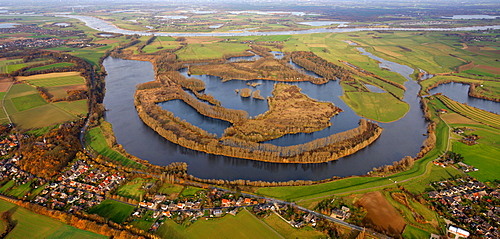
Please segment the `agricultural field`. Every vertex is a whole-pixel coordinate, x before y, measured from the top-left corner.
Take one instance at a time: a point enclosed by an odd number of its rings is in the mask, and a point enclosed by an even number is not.
[[[142,50],[145,53],[153,53],[161,50],[170,49],[174,49],[180,45],[180,42],[176,41],[175,40],[175,39],[171,37],[167,37],[157,36],[153,42],[145,46]]]
[[[28,70],[27,71],[27,72],[40,71],[47,70],[58,69],[73,66],[75,65],[72,63],[62,62],[60,63],[56,63],[43,66],[31,68]]]
[[[202,238],[206,239],[213,238],[280,238],[280,235],[245,209],[243,209],[235,216],[227,215],[222,218],[218,218],[207,220],[199,220],[186,228],[176,224],[172,220],[167,220],[158,230],[158,234],[167,238],[172,238],[172,234],[171,230],[174,230],[178,236],[179,235],[189,238]]]
[[[436,95],[435,97],[445,104],[446,107],[463,116],[478,122],[495,128],[500,130],[500,117],[499,115],[473,107],[454,101],[443,95]]]
[[[13,211],[13,218],[17,223],[13,230],[8,234],[6,238],[18,239],[27,238],[25,239],[38,238],[102,238],[106,238],[106,236],[101,235],[87,231],[81,230],[67,225],[61,222],[46,216],[40,215],[20,207],[12,203],[0,200],[0,211],[2,212],[10,210]]]
[[[367,214],[363,220],[379,228],[384,231],[394,235],[395,234],[402,234],[405,227],[406,223],[404,219],[392,205],[386,199],[381,192],[377,191],[364,194],[362,198],[356,202],[363,207],[367,212]],[[392,220],[386,220],[390,218]]]
[[[119,202],[112,200],[108,199],[103,201],[99,204],[95,206],[88,211],[89,214],[97,214],[114,222],[119,223],[123,223],[127,217],[131,215],[135,207],[130,205]]]
[[[117,195],[125,197],[135,199],[133,200],[141,201],[144,196],[146,192],[143,187],[147,185],[149,181],[139,177],[138,177],[134,179],[121,186],[120,186],[116,192]]]
[[[26,67],[26,64],[24,64],[22,59],[16,59],[6,60],[4,59],[0,61],[0,73],[10,73],[14,71],[18,70],[24,67]]]
[[[166,182],[159,188],[158,193],[165,195],[177,196],[183,189],[183,187],[179,185],[173,184],[168,183]]]
[[[205,39],[209,42],[197,43],[193,43],[182,49],[177,52],[179,60],[192,60],[215,59],[219,59],[226,55],[230,55],[241,54],[246,50],[251,49],[245,44],[235,43],[231,43],[217,42],[222,39]],[[203,38],[199,40],[204,40]]]
[[[326,235],[309,227],[300,228],[300,229],[292,227],[288,223],[284,221],[279,217],[273,213],[271,215],[261,220],[267,224],[277,232],[283,237],[288,239],[303,238],[324,238]]]
[[[473,132],[481,137],[475,145],[467,145],[458,141],[456,139],[452,141],[452,151],[461,154],[464,158],[463,162],[478,169],[478,171],[470,172],[467,174],[483,182],[492,182],[496,180],[500,180],[500,176],[497,171],[500,167],[500,158],[497,156],[500,155],[500,148],[497,146],[500,139],[500,130],[496,130],[486,128],[470,127],[475,130]]]
[[[34,86],[43,87],[65,86],[70,85],[80,85],[85,84],[85,78],[81,77],[79,72],[63,72],[59,73],[52,73],[35,75],[22,77],[17,77],[18,80],[27,82]]]
[[[12,86],[10,90],[4,96],[4,106],[12,121],[23,128],[36,128],[48,126],[55,124],[77,119],[77,116],[67,112],[53,105],[46,102],[39,94],[34,87],[24,84],[17,84]],[[35,121],[31,119],[38,119]]]
[[[112,149],[108,144],[104,135],[101,127],[96,127],[88,130],[86,134],[85,139],[88,145],[99,154],[104,156],[113,161],[125,166],[132,167],[140,167],[143,166],[134,161],[128,158],[119,152]]]
[[[186,186],[180,193],[179,197],[183,197],[185,198],[194,196],[196,193],[204,189],[201,188],[188,186]]]
[[[359,115],[376,121],[383,122],[390,122],[395,121],[403,117],[409,109],[409,105],[408,104],[397,99],[391,95],[387,93],[359,92],[344,92],[344,95],[340,97],[344,100],[344,102],[347,104]]]

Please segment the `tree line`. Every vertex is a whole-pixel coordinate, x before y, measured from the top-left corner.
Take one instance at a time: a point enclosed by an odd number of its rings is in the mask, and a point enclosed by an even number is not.
[[[351,72],[343,67],[337,65],[325,60],[311,52],[301,51],[291,52],[291,58],[293,62],[307,70],[312,71],[321,76],[327,81],[340,79],[341,80],[351,80]]]

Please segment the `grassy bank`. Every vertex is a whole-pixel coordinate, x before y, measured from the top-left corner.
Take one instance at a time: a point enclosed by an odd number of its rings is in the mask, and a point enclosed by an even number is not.
[[[46,216],[40,215],[20,207],[12,203],[0,200],[0,211],[4,212],[9,210],[14,212],[12,218],[16,222],[16,226],[5,238],[19,239],[26,238],[26,239],[37,238],[106,238],[108,237],[87,231],[81,230],[71,226],[69,226],[59,221],[53,219]]]

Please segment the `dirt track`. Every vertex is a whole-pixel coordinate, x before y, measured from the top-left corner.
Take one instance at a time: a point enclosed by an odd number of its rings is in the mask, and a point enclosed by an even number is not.
[[[357,203],[364,207],[368,212],[363,221],[374,226],[374,228],[378,228],[392,234],[402,234],[406,225],[405,221],[402,217],[396,210],[379,191],[364,194],[363,196]]]

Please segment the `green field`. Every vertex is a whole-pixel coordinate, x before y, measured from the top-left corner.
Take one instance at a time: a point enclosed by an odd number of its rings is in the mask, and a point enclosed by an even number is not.
[[[19,69],[24,67],[25,65],[22,59],[14,59],[10,60],[4,60],[0,61],[0,73],[11,73],[11,72]]]
[[[13,103],[17,110],[19,112],[27,110],[44,105],[49,104],[38,94],[31,94],[33,95],[29,95],[13,98],[10,99]]]
[[[33,87],[26,84],[16,84],[12,86],[10,90],[6,96],[7,99],[19,97],[38,93],[36,89],[36,88]]]
[[[25,239],[40,238],[92,238],[106,238],[108,237],[87,231],[81,230],[67,225],[61,222],[45,216],[34,213],[11,203],[1,200],[0,201],[0,212],[11,210],[14,211],[13,220],[17,222],[15,228],[8,234],[6,238],[18,239],[27,238]]]
[[[36,128],[44,127],[69,121],[76,120],[76,117],[56,107],[52,104],[47,104],[42,106],[30,109],[25,111],[12,114],[9,112],[10,115],[14,123],[21,127],[25,129]]]
[[[402,236],[406,239],[415,239],[428,238],[430,237],[430,233],[417,228],[410,225],[406,225],[405,229]]]
[[[186,47],[176,52],[178,56],[179,60],[191,60],[214,59],[218,59],[222,57],[226,54],[235,54],[244,52],[246,50],[250,49],[246,44],[232,43],[212,43],[210,44],[190,44]]]
[[[81,85],[85,84],[85,81],[83,77],[76,75],[73,76],[55,77],[54,77],[39,79],[27,80],[29,83],[35,86],[42,87],[62,86],[75,85]]]
[[[120,153],[110,148],[106,140],[100,127],[96,127],[87,131],[85,138],[88,145],[94,150],[98,153],[108,158],[113,161],[117,162],[122,165],[130,167],[142,167],[142,165],[126,157]]]
[[[166,195],[174,194],[175,193],[179,193],[182,191],[183,187],[179,185],[167,183],[164,183],[160,188],[158,191],[158,193]]]
[[[202,188],[187,186],[182,190],[181,194],[180,192],[180,197],[190,197],[195,196],[195,194],[201,190],[203,190]]]
[[[173,238],[171,230],[175,230],[175,234],[183,236],[187,238],[205,238],[203,239],[215,238],[280,238],[279,234],[271,229],[264,223],[258,219],[246,210],[242,210],[235,216],[227,215],[222,218],[207,220],[199,220],[190,226],[186,228],[177,224],[171,220],[167,220],[164,225],[159,228],[157,233],[164,238]]]
[[[496,114],[486,111],[473,107],[454,101],[443,95],[436,95],[435,97],[443,103],[450,109],[463,116],[478,122],[495,128],[500,129],[500,115]]]
[[[342,100],[347,104],[359,115],[376,121],[383,122],[391,122],[397,120],[401,118],[408,112],[409,108],[408,104],[397,99],[388,93],[359,92],[344,92],[344,96],[341,96]]]
[[[138,218],[134,217],[130,223],[130,225],[134,225],[133,226],[143,230],[146,231],[148,231],[151,227],[153,223],[158,219],[156,218],[152,218],[152,216],[154,213],[154,211],[148,210],[147,210],[145,214],[142,217]]]
[[[139,177],[136,178],[119,187],[117,191],[116,192],[117,195],[125,197],[134,199],[140,202],[146,193],[142,188],[142,186],[148,182],[147,180]]]
[[[9,189],[9,191],[4,194],[15,197],[20,199],[30,192],[32,190],[31,185],[32,181],[29,181],[28,183],[15,186],[13,188]]]
[[[80,100],[76,101],[69,101],[71,102],[65,101],[53,103],[53,105],[75,116],[81,115],[85,115],[88,113],[87,100]]]
[[[276,231],[285,238],[293,239],[298,238],[325,238],[326,235],[308,226],[300,229],[292,227],[291,225],[284,221],[279,217],[273,213],[271,215],[263,219],[262,220]]]
[[[32,68],[27,71],[27,72],[38,71],[53,69],[63,68],[73,66],[75,65],[72,63],[64,62],[60,62],[62,63],[56,63],[48,65]]]
[[[14,84],[5,96],[4,107],[14,123],[25,129],[44,127],[77,119],[76,115],[84,111],[84,102],[66,102],[68,103],[60,102],[57,107],[53,104],[49,104],[40,96],[35,88],[26,84]],[[75,108],[71,110],[65,110],[63,107],[74,104]]]
[[[95,206],[88,211],[89,214],[97,214],[114,222],[119,223],[123,223],[127,217],[133,213],[135,207],[130,205],[119,202],[112,200],[108,199],[103,201],[99,204]]]
[[[452,145],[452,151],[461,154],[464,158],[464,163],[471,165],[480,170],[478,171],[467,173],[482,182],[492,182],[496,180],[500,180],[500,175],[498,170],[500,167],[500,148],[498,142],[500,142],[500,130],[496,130],[488,127],[482,128],[472,126],[468,126],[476,130],[470,133],[478,134],[481,138],[477,141],[478,144],[469,146],[454,139]],[[453,126],[459,126],[458,124]]]

